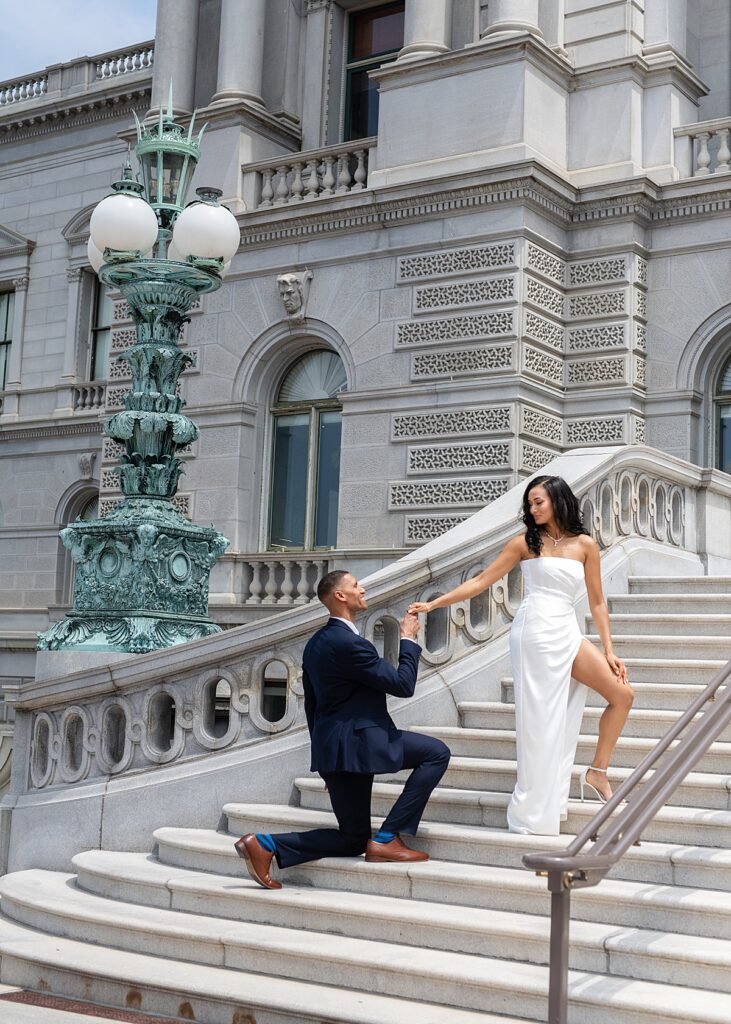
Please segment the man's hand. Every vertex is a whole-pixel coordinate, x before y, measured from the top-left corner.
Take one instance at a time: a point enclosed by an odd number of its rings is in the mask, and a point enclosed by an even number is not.
[[[416,640],[419,628],[419,621],[417,615],[408,612],[400,622],[400,632],[401,638]]]

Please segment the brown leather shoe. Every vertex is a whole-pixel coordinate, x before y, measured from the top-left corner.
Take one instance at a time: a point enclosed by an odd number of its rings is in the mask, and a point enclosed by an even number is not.
[[[365,861],[370,862],[405,862],[428,861],[429,854],[411,849],[404,844],[400,837],[396,836],[390,843],[378,843],[370,839],[366,845]]]
[[[281,883],[271,878],[269,872],[273,854],[264,848],[253,833],[248,833],[241,837],[234,845],[237,853],[245,862],[250,876],[262,886],[268,889],[282,889]]]

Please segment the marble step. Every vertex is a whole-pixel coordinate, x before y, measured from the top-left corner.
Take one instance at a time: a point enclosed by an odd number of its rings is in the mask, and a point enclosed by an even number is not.
[[[731,614],[731,589],[725,593],[684,593],[680,590],[676,593],[635,593],[608,597],[610,616],[617,614],[636,614],[643,615],[647,612],[677,614]]]
[[[448,734],[448,729],[424,727],[418,731],[428,733],[437,731],[440,738],[452,747],[453,753],[448,770],[442,779],[440,786],[461,789],[511,793],[515,784],[517,768],[515,761],[476,756],[457,756],[453,748],[461,743],[460,734],[453,739]],[[693,772],[688,774],[669,800],[668,805],[725,810],[731,810],[731,777],[727,776]],[[610,781],[616,789],[631,774],[632,768],[612,768]],[[582,768],[573,767],[570,795],[575,801],[580,799],[580,776]],[[389,778],[393,781],[405,781],[407,772]],[[475,743],[475,749],[483,753],[488,749],[484,743]],[[481,732],[481,730],[461,730],[465,732]]]
[[[333,812],[281,805],[249,804],[231,804],[224,807],[230,834],[201,829],[163,828],[154,833],[158,859],[173,866],[240,876],[241,866],[233,848],[233,839],[249,831],[282,832],[336,826]],[[528,836],[509,833],[505,828],[474,827],[448,823],[423,821],[413,844],[441,861],[465,861],[473,865],[522,868],[522,857],[525,853],[564,849],[573,837],[567,834],[556,837]],[[651,842],[643,839],[642,845],[631,848],[612,871],[612,877],[627,880],[731,891],[731,850]],[[340,887],[341,870],[346,863],[357,873],[344,884],[346,889],[381,892],[391,895],[405,895],[403,877],[408,877],[408,870],[400,865],[373,865],[359,859],[328,858],[297,867],[297,875],[309,879],[308,883],[322,887]],[[371,820],[375,831],[383,818]],[[440,888],[430,898],[443,899]]]
[[[643,682],[668,685],[683,684],[692,684],[707,685],[717,673],[727,663],[727,658],[685,657],[651,657],[640,656],[624,658],[632,684]]]
[[[379,993],[403,999],[427,998],[432,1003],[473,1011],[507,1012],[535,1020],[545,1019],[548,970],[543,966],[450,951],[408,947],[403,944],[258,924],[225,921],[207,916],[130,904],[89,894],[75,887],[73,875],[31,869],[0,878],[3,914],[24,925],[57,933],[64,937],[137,953],[142,952],[199,965],[268,975],[272,989],[281,977],[323,986],[337,977],[339,987]],[[681,1021],[685,1024],[720,1024],[731,1011],[731,996],[725,993],[573,970],[568,974],[572,1019],[577,1024],[640,1024]]]
[[[731,657],[731,631],[725,636],[711,636],[660,634],[661,633],[644,634],[640,632],[629,634],[613,634],[613,645],[615,653],[622,658],[677,658],[707,660],[720,660],[725,664]]]
[[[731,645],[727,642],[731,634],[731,614],[699,614],[688,611],[684,613],[649,613],[645,612],[619,613],[611,612],[611,628],[613,638],[628,635],[638,635],[702,638],[722,638],[727,644],[728,657],[731,657]],[[585,615],[585,634],[596,637],[597,631],[591,615]]]
[[[5,983],[128,1010],[134,1006],[139,1012],[215,1024],[380,1024],[401,1024],[412,1019],[422,1024],[524,1024],[525,1019],[424,1003],[423,998],[408,1000],[375,993],[343,989],[334,984],[316,984],[279,976],[274,983],[268,975],[199,964],[192,971],[190,962],[58,937],[16,923],[0,915],[0,967]],[[45,1024],[40,1017],[32,1024]]]
[[[683,711],[701,694],[705,687],[701,684],[661,683],[648,683],[636,682],[633,678],[632,683],[635,694],[634,712],[641,710]],[[514,704],[514,686],[512,678],[506,678],[501,681],[503,702],[509,704]],[[603,710],[607,702],[595,691],[589,690],[587,696],[587,707],[597,707]]]
[[[516,750],[515,731],[508,729],[486,729],[472,730],[456,726],[429,726],[422,729],[432,735],[444,739],[454,754],[472,754],[478,752],[502,760],[516,761]],[[656,739],[643,737],[621,736],[612,755],[611,767],[634,768],[658,744]],[[719,775],[731,775],[731,744],[718,741],[711,745],[692,769],[697,772]],[[578,766],[590,764],[597,742],[596,735],[582,733],[579,737],[575,761]],[[470,750],[468,744],[473,744]]]
[[[687,577],[663,576],[650,577],[640,576],[631,576],[628,580],[630,594],[727,594],[731,593],[731,577],[717,576],[691,576]]]
[[[666,806],[661,809],[642,834],[644,839],[655,842],[700,846],[723,847],[731,845],[731,811]],[[445,788],[437,788],[432,794],[424,815],[424,821],[505,828],[509,794]],[[318,810],[329,810],[329,798],[320,779],[301,778],[296,780],[302,806]],[[578,834],[596,814],[597,803],[569,801],[568,820],[562,823],[562,832]],[[385,817],[402,790],[399,783],[374,783],[372,805],[374,816]]]
[[[515,726],[515,707],[513,703],[483,701],[466,701],[458,703],[458,709],[465,729],[506,729],[513,730]],[[626,737],[661,739],[676,723],[686,708],[676,711],[661,709],[642,709],[635,704],[632,709],[621,734]],[[602,706],[586,706],[582,721],[582,732],[587,735],[597,736],[599,720],[606,704]],[[719,736],[719,742],[731,742],[731,725]],[[713,702],[703,705],[706,710],[713,707]],[[411,727],[418,731],[419,727]]]
[[[274,897],[246,878],[235,888],[229,876],[205,874],[172,868],[143,854],[90,851],[74,858],[78,886],[85,891],[110,899],[240,921],[342,935],[345,921],[348,936],[541,964],[549,963],[550,907],[544,884],[532,875],[524,886],[526,872],[448,864],[414,865],[411,881],[460,887],[470,902],[455,904],[422,900],[410,894],[400,898],[389,896],[301,886],[290,880],[295,871],[282,873],[285,889]],[[711,936],[696,944],[696,936],[648,930],[646,889],[635,884],[631,896],[609,881],[605,900],[621,902],[621,914],[629,914],[633,901],[639,924],[618,930],[618,920],[594,922],[589,890],[581,891],[577,918],[572,921],[570,966],[575,969],[731,992],[731,941]],[[726,899],[731,919],[731,895],[705,893],[700,898],[716,909],[703,920],[711,928],[720,912],[719,899]],[[672,914],[668,893],[654,887],[648,916],[664,898],[669,919]],[[473,891],[494,893],[498,900],[473,901]],[[621,969],[615,971],[614,950],[621,951]],[[689,890],[671,890],[680,904]]]

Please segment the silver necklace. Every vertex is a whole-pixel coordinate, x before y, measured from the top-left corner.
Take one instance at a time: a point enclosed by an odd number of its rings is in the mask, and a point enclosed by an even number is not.
[[[554,539],[548,531],[544,529],[544,532],[553,543],[555,549],[562,540],[565,539],[565,534],[560,534],[558,538]]]

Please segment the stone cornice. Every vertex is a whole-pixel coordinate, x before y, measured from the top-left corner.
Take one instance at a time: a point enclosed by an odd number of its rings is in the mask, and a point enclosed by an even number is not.
[[[46,135],[58,131],[76,128],[112,119],[132,111],[134,106],[147,104],[151,93],[151,81],[141,81],[137,84],[128,82],[97,95],[87,95],[30,108],[24,111],[15,111],[0,119],[0,144]]]
[[[239,215],[244,250],[302,238],[387,227],[393,223],[432,219],[483,207],[520,204],[532,207],[565,228],[596,222],[629,220],[647,226],[685,217],[700,217],[731,211],[731,183],[726,176],[690,179],[661,186],[645,177],[581,189],[574,188],[535,161],[517,166],[508,166],[485,173],[460,176],[461,185],[455,187],[453,178],[418,183],[408,189],[403,185],[370,189],[344,197],[316,200],[304,206],[269,209]]]
[[[76,422],[72,421],[62,422],[48,420],[35,425],[0,427],[0,443],[9,441],[72,436],[81,435],[103,435],[103,424],[99,419],[92,421]]]
[[[616,84],[629,79],[634,81],[643,88],[652,87],[666,83],[672,83],[694,102],[711,91],[693,72],[690,66],[671,51],[650,59],[639,55],[632,55],[619,60],[614,60],[583,67],[574,72],[569,86],[570,92],[594,88],[598,86]]]

